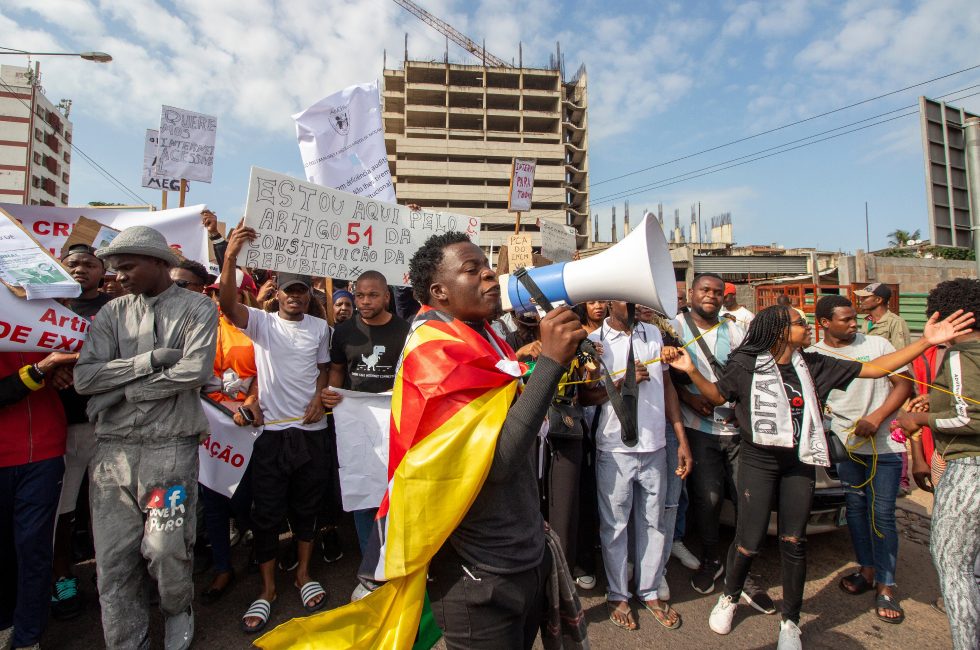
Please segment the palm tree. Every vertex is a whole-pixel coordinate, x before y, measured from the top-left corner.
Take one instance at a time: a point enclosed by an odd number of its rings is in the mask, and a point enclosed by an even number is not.
[[[919,228],[911,233],[901,229],[897,229],[888,234],[889,240],[888,244],[892,247],[902,247],[907,246],[910,240],[919,240],[921,236]]]

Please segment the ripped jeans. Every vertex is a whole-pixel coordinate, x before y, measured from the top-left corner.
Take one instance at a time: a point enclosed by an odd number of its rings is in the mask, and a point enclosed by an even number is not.
[[[724,594],[738,601],[754,556],[758,554],[766,538],[772,507],[778,505],[778,527],[783,598],[782,603],[782,618],[798,624],[806,578],[806,564],[805,531],[810,512],[815,480],[815,468],[798,460],[796,448],[759,447],[743,439],[736,481],[738,496],[736,536],[728,552]]]

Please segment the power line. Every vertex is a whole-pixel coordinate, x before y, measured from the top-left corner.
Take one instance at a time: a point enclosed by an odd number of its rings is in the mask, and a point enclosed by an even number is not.
[[[91,165],[105,178],[140,204],[147,204],[146,199],[133,192],[123,183],[76,145],[71,142],[66,142],[68,149],[81,155],[83,159]],[[14,98],[27,108],[33,119],[33,114],[31,106],[22,99],[15,96]],[[16,90],[6,83],[0,80],[0,84],[14,95],[16,95]],[[32,137],[29,132],[28,137]]]

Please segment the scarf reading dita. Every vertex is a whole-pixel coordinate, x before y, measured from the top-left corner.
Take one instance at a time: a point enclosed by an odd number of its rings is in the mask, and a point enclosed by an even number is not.
[[[790,402],[779,370],[770,352],[757,356],[752,382],[750,409],[752,440],[757,445],[793,448],[794,444],[794,427]],[[790,362],[800,381],[804,405],[798,452],[800,461],[808,464],[829,467],[829,458],[825,432],[823,427],[820,404],[812,378],[800,351],[794,351]]]

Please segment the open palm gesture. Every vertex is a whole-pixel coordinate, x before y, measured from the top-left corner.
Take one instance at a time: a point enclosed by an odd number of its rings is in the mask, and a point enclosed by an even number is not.
[[[963,334],[970,332],[975,321],[973,312],[964,313],[962,309],[957,311],[940,321],[939,312],[935,312],[924,326],[923,337],[930,345],[937,345],[945,343]]]

